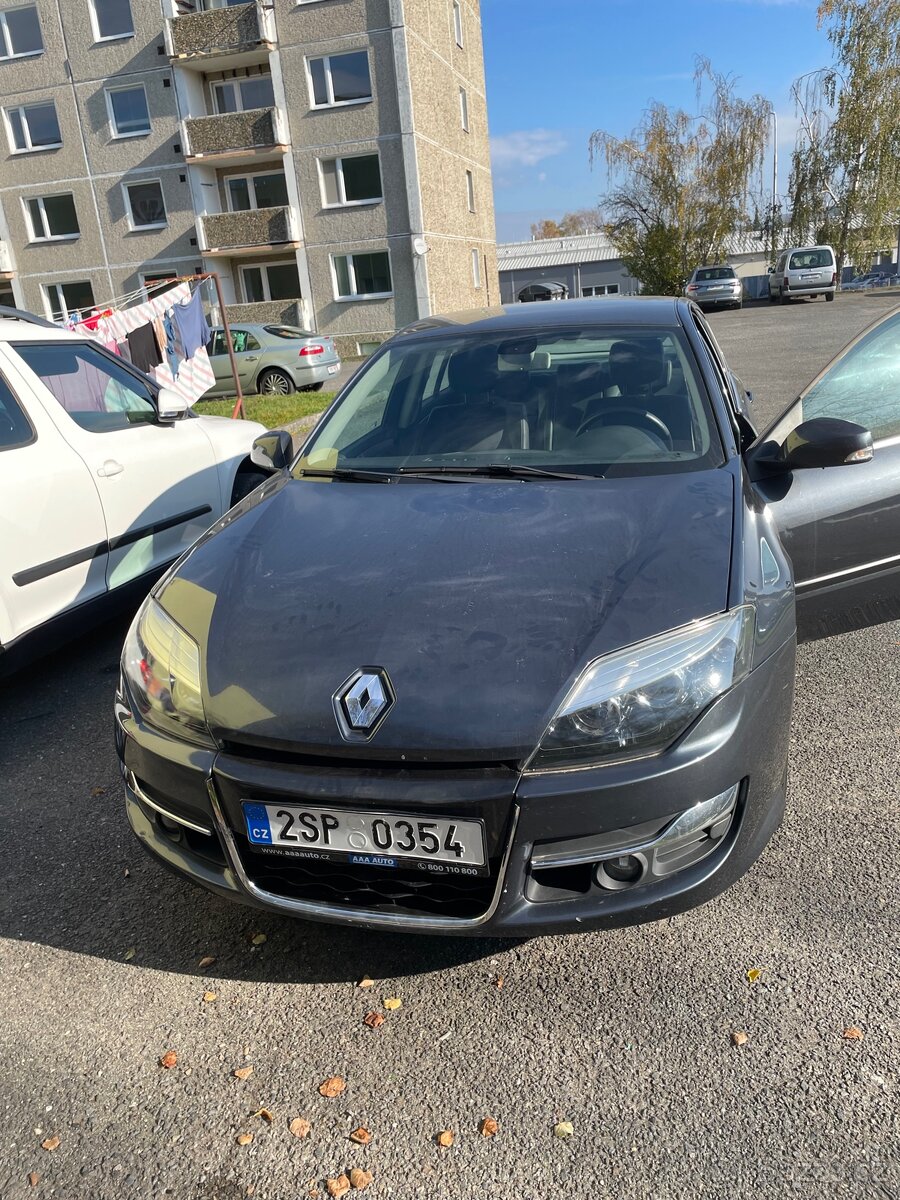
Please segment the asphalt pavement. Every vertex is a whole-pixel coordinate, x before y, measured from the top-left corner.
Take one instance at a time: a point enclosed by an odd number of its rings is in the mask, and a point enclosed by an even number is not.
[[[898,914],[899,624],[805,645],[800,651],[787,820],[753,870],[725,896],[672,920],[610,933],[502,942],[363,933],[254,913],[194,889],[144,857],[126,826],[113,747],[111,704],[125,619],[60,651],[0,690],[0,1080],[0,1197],[87,1200],[176,1197],[180,1200],[293,1200],[326,1195],[325,1181],[358,1166],[374,1176],[365,1194],[395,1200],[511,1200],[781,1197],[900,1197]],[[860,297],[712,315],[711,326],[766,422],[889,299]],[[331,1075],[347,1081],[341,1095],[326,1099],[317,1089]],[[312,1124],[305,1139],[288,1129],[298,1115]],[[386,1016],[380,1029],[362,1023],[372,1009]],[[372,1133],[368,1146],[349,1140],[358,1126]],[[493,1138],[479,1132],[487,1116],[499,1123]],[[455,1134],[449,1149],[434,1140],[443,1129]],[[558,1122],[571,1122],[572,1136],[555,1137]],[[158,1064],[172,1050],[175,1066]]]

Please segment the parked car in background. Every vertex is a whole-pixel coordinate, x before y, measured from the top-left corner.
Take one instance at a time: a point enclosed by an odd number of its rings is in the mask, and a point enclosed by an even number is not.
[[[724,307],[741,309],[742,305],[742,284],[733,267],[726,265],[696,267],[684,289],[684,295],[697,303],[704,309],[711,307]]]
[[[321,337],[299,328],[282,324],[242,324],[230,324],[231,337],[242,391],[246,394],[286,395],[300,391],[319,391],[326,381],[339,373],[341,362],[331,337]],[[231,363],[223,328],[214,328],[207,348],[216,380],[215,386],[205,394],[205,399],[235,395]]]
[[[256,423],[194,414],[179,395],[159,386],[138,370],[94,341],[27,314],[0,309],[0,675],[11,670],[42,642],[47,646],[98,614],[100,600],[114,596],[139,602],[158,574],[237,501],[266,477],[250,460],[252,442],[264,429]]]
[[[783,251],[779,256],[774,267],[769,271],[769,302],[780,301],[783,305],[795,298],[822,296],[828,301],[834,301],[837,282],[837,272],[835,255],[831,246],[796,247]]]
[[[672,916],[723,891],[751,866],[783,818],[798,629],[807,638],[886,620],[900,613],[900,309],[862,335],[758,437],[749,406],[697,305],[680,298],[606,298],[488,309],[422,320],[386,342],[362,367],[295,457],[288,434],[271,431],[255,443],[272,476],[190,551],[147,600],[126,638],[115,716],[127,815],[142,846],[165,864],[220,895],[276,912],[365,928],[523,936],[606,927]]]

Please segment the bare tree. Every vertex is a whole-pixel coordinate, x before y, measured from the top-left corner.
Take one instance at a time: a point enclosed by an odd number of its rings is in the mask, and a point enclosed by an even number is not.
[[[892,244],[900,212],[900,0],[823,0],[818,9],[819,26],[825,26],[834,52],[833,64],[795,80],[792,91],[800,124],[790,177],[791,237],[799,242],[812,238],[833,243],[841,268],[849,259],[865,268],[874,253]]]
[[[694,266],[723,257],[729,237],[748,224],[754,201],[758,204],[771,106],[760,94],[745,100],[736,94],[736,79],[716,72],[707,58],[697,58],[695,71],[698,111],[695,115],[655,102],[645,112],[641,122],[628,138],[619,138],[600,129],[590,136],[590,160],[604,159],[611,188],[601,201],[606,230],[630,271],[650,291],[674,295]]]

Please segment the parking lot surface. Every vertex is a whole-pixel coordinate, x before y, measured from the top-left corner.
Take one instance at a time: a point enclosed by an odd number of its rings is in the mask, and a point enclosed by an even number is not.
[[[0,1196],[96,1200],[171,1196],[184,1200],[289,1200],[326,1194],[325,1181],[357,1166],[373,1173],[366,1195],[402,1200],[741,1197],[900,1197],[900,1145],[897,837],[900,625],[887,625],[801,648],[787,820],[756,867],[731,891],[699,910],[645,927],[514,943],[376,934],[308,924],[228,905],[172,876],[144,857],[126,826],[112,742],[111,702],[125,618],[59,652],[0,689],[0,987]],[[712,315],[710,324],[766,423],[845,341],[888,306],[889,297],[860,297]],[[346,1080],[345,1091],[329,1100],[317,1089],[331,1075]],[[288,1125],[298,1115],[311,1123],[309,1137],[294,1137]],[[360,1126],[373,1135],[365,1147],[348,1138]],[[387,1018],[379,1029],[362,1023],[372,1009]],[[479,1132],[487,1116],[499,1123],[493,1138]],[[455,1134],[449,1149],[434,1140],[443,1129]],[[553,1135],[559,1122],[571,1122],[572,1136]],[[171,1050],[177,1062],[167,1070],[158,1061]]]

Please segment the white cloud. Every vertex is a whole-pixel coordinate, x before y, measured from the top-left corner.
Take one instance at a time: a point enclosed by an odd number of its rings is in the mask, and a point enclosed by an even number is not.
[[[496,136],[491,139],[491,153],[494,168],[501,171],[517,167],[531,167],[548,158],[561,153],[566,149],[567,144],[560,132],[547,129],[534,129],[514,132],[504,135]]]
[[[542,183],[546,182],[547,178],[547,173],[543,171],[538,174],[538,182]]]

